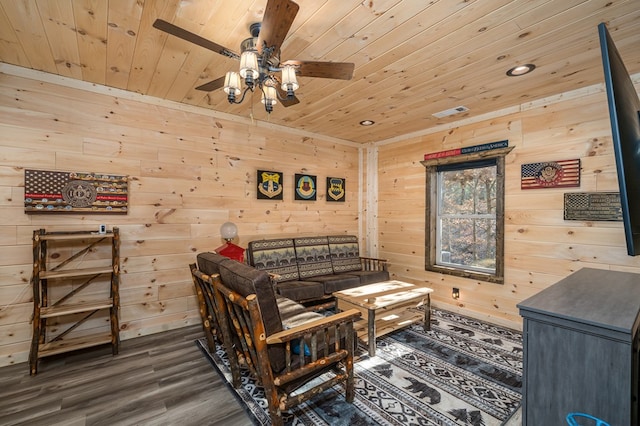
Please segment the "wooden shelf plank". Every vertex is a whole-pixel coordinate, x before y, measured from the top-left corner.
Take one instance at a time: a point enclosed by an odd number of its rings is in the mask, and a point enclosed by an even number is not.
[[[111,265],[107,266],[99,267],[80,269],[67,270],[51,271],[40,271],[40,279],[63,278],[76,277],[99,274],[107,273],[111,273],[113,269]]]
[[[403,314],[393,314],[389,316],[381,315],[381,319],[376,317],[376,339],[389,333],[408,326],[413,323],[424,323],[424,312],[413,310],[406,310]],[[359,339],[368,344],[368,327],[366,319],[362,319],[354,324],[354,329],[356,332]]]
[[[41,358],[67,352],[91,347],[111,343],[112,341],[111,333],[107,332],[93,335],[74,338],[42,344],[39,349],[38,354],[38,358]]]
[[[46,307],[42,307],[40,313],[41,318],[47,318],[78,313],[84,312],[88,312],[96,310],[110,308],[113,306],[113,302],[111,298],[96,302],[91,302],[68,305]]]
[[[113,238],[113,233],[109,231],[109,232],[102,234],[95,232],[89,232],[67,233],[59,233],[61,234],[52,233],[40,235],[39,238],[43,240],[56,241],[70,240],[89,239],[109,238]]]

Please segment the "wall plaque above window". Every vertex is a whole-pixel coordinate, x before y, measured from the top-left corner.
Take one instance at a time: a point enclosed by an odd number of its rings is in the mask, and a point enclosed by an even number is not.
[[[126,214],[128,210],[128,176],[97,173],[30,170],[25,170],[25,195],[24,200],[26,213],[77,213]]]

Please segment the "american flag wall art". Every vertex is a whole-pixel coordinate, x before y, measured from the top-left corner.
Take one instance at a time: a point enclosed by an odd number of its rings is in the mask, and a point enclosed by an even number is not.
[[[524,164],[521,167],[521,189],[559,188],[560,187],[580,187],[580,159],[567,160]]]
[[[95,213],[126,214],[128,210],[128,176],[98,173],[33,170],[26,169],[25,174],[25,213]]]

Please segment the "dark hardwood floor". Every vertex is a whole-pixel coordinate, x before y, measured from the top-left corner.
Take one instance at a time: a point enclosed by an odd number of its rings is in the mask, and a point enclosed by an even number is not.
[[[201,326],[193,326],[123,341],[118,356],[112,356],[110,346],[40,360],[38,375],[31,377],[26,363],[0,368],[0,425],[63,426],[101,425],[252,425],[251,421],[233,394],[195,344],[195,340],[203,335]]]

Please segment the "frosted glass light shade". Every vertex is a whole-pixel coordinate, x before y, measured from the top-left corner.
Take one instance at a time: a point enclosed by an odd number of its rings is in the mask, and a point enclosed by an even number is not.
[[[298,84],[295,72],[295,67],[288,65],[282,68],[282,82],[281,86],[283,90],[287,91],[289,89],[289,85],[291,85],[291,90],[295,91],[299,88],[299,84]]]
[[[269,100],[271,105],[275,105],[277,102],[277,93],[275,87],[271,86],[264,86],[263,91],[262,98],[261,100],[263,104],[266,104]]]
[[[229,241],[233,240],[237,235],[238,229],[237,231],[237,227],[234,223],[230,222],[226,222],[221,225],[220,231],[221,235],[224,240]]]
[[[234,72],[227,72],[225,76],[224,89],[225,93],[229,94],[233,91],[233,94],[237,96],[241,94],[240,86],[241,86],[239,73]]]
[[[247,50],[241,54],[240,63],[240,76],[243,78],[247,78],[247,75],[251,75],[253,79],[258,79],[259,75],[257,56],[255,52]]]

